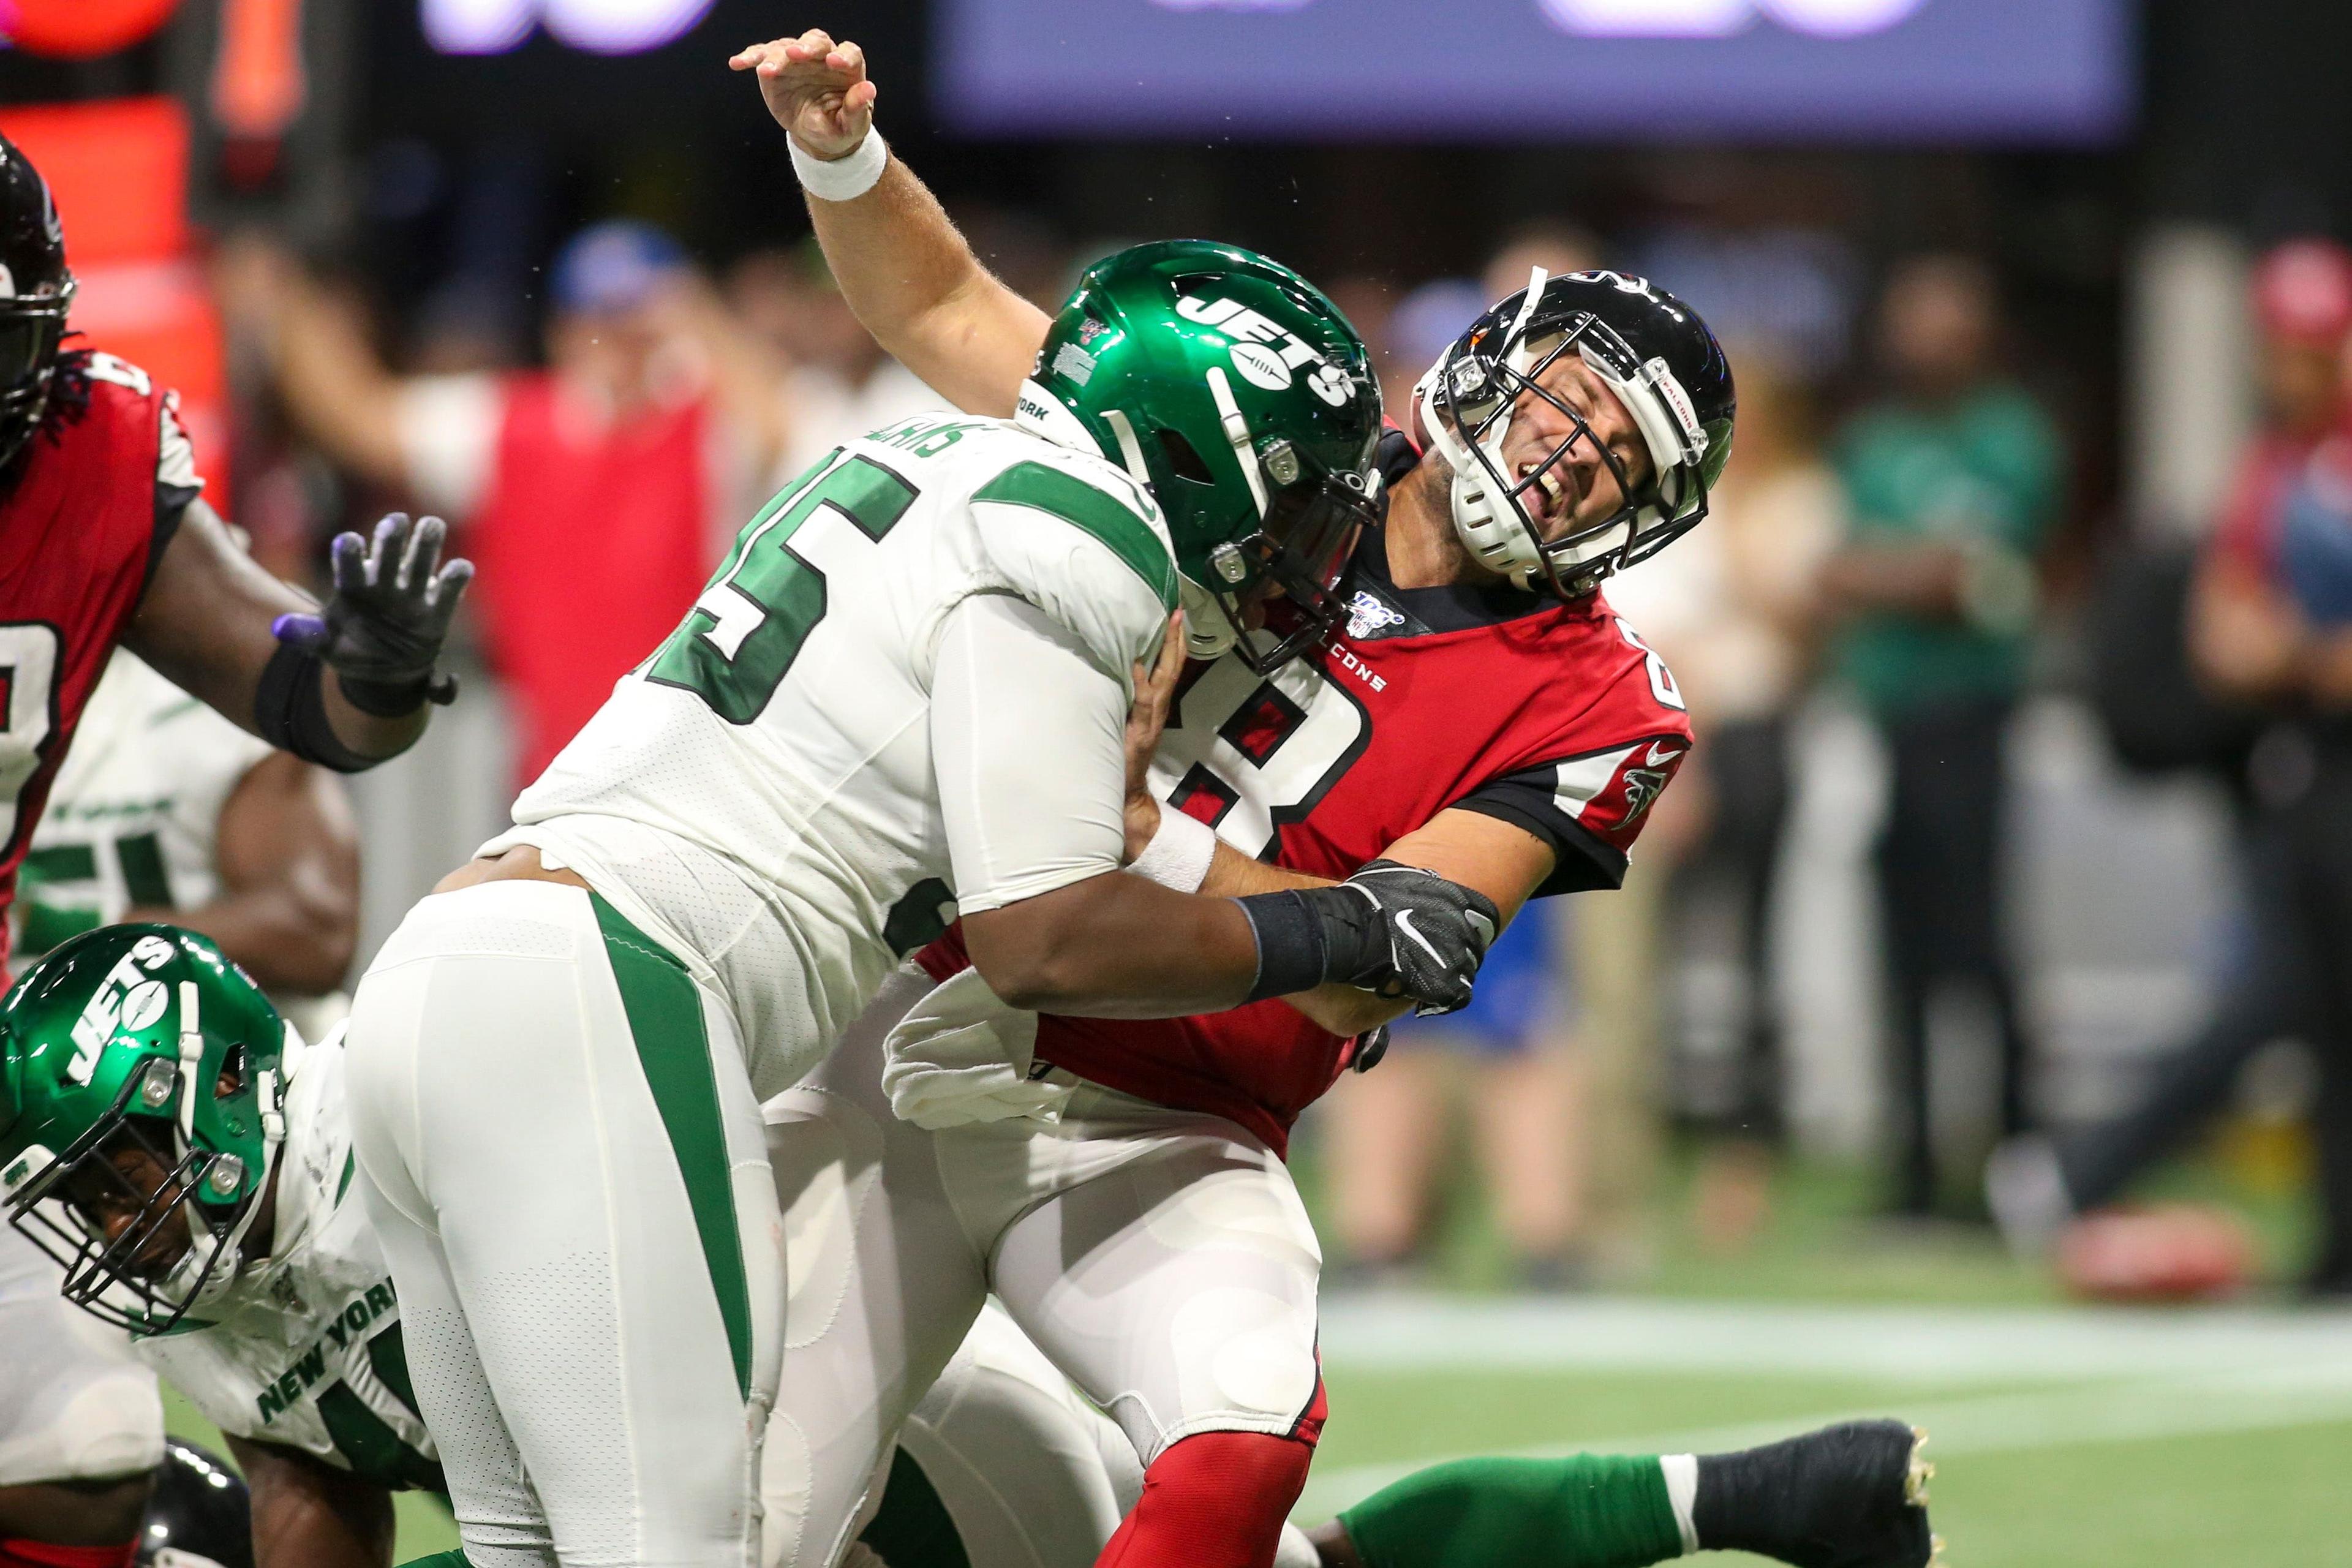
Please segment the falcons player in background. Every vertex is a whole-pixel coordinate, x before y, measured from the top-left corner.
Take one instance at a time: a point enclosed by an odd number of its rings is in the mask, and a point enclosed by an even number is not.
[[[1316,1348],[1317,1245],[1282,1159],[1292,1122],[1349,1068],[1372,1065],[1371,1031],[1402,1008],[1368,996],[1335,1035],[1278,1001],[1180,1021],[1039,1018],[1005,1008],[965,966],[952,933],[892,982],[818,1074],[770,1106],[771,1152],[788,1213],[847,1206],[847,1222],[791,1226],[793,1283],[779,1416],[803,1443],[770,1443],[766,1494],[798,1568],[833,1568],[854,1538],[898,1432],[993,1292],[1031,1341],[1121,1427],[1146,1468],[1138,1500],[1098,1559],[1117,1568],[1259,1568],[1299,1559],[1300,1538],[1283,1534],[1326,1412]],[[1599,585],[1701,521],[1733,437],[1733,377],[1714,336],[1686,306],[1638,278],[1538,274],[1451,346],[1383,447],[1386,523],[1363,532],[1332,614],[1318,622],[1277,605],[1286,663],[1231,654],[1189,666],[1129,816],[1131,868],[1186,889],[1236,896],[1327,883],[1379,857],[1422,868],[1486,894],[1508,918],[1529,898],[1619,886],[1630,847],[1691,744],[1684,702],[1666,668],[1611,610]],[[815,32],[738,53],[787,132],[818,237],[846,299],[883,346],[961,408],[1120,450],[1132,475],[1160,496],[1204,477],[1203,455],[1111,370],[1113,338],[1059,327],[984,271],[927,190],[870,130],[875,92],[856,47]],[[1838,1568],[1921,1568],[1932,1552],[1910,1429],[1885,1421],[1729,1458],[1559,1461],[1443,1472],[1350,1511],[1318,1546],[1327,1561],[1393,1568],[1516,1562],[1554,1568],[1623,1567],[1686,1550],[1738,1547]],[[1203,289],[1179,311],[1229,336],[1232,374],[1274,387],[1310,362],[1270,323]]]
[[[24,856],[85,705],[118,643],[237,724],[294,755],[343,772],[362,770],[405,750],[425,729],[429,702],[449,700],[455,684],[434,668],[470,565],[439,563],[442,523],[387,517],[368,541],[349,533],[334,542],[334,594],[323,608],[252,563],[206,502],[173,395],[131,363],[67,341],[74,288],[58,212],[45,181],[11,142],[0,135],[0,980],[6,974],[5,917]],[[130,1561],[163,1438],[151,1392],[132,1392],[61,1444],[60,1387],[104,1384],[114,1369],[99,1348],[90,1365],[66,1348],[30,1356],[0,1327],[0,1568],[112,1568]],[[8,1273],[0,1311],[57,1283]]]

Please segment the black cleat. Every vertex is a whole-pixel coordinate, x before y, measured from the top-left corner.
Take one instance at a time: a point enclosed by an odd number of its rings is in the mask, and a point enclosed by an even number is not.
[[[1931,1568],[1941,1562],[1941,1542],[1929,1531],[1926,1484],[1934,1468],[1919,1456],[1927,1436],[1897,1420],[1843,1423],[1754,1449],[1699,1458],[1694,1522],[1702,1550],[1737,1549],[1758,1552],[1802,1568]]]

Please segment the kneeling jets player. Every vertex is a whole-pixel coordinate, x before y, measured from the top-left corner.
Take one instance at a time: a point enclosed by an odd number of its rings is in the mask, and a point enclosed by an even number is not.
[[[0,1006],[0,1178],[8,1220],[68,1268],[70,1300],[133,1332],[135,1349],[225,1432],[251,1485],[256,1568],[385,1568],[392,1553],[392,1491],[441,1487],[440,1468],[409,1382],[400,1302],[354,1194],[341,1037],[305,1047],[244,973],[203,938],[170,927],[132,924],[74,938],[36,967]],[[1739,1455],[1459,1461],[1408,1478],[1312,1533],[1285,1531],[1284,1568],[1479,1568],[1495,1562],[1552,1562],[1569,1568],[1633,1568],[1703,1547],[1747,1547],[1806,1563],[1805,1537],[1903,1540],[1926,1529],[1916,1476],[1873,1492],[1853,1483],[1852,1449],[1909,1450],[1909,1433],[1885,1423],[1831,1430]],[[893,1568],[1086,1568],[1141,1491],[1142,1471],[1118,1426],[1076,1394],[1001,1311],[986,1312],[908,1423],[861,1550]],[[1613,1495],[1650,1500],[1647,1512],[1601,1503]],[[788,1543],[770,1539],[762,1561],[781,1561]]]
[[[1137,683],[1173,679],[1186,592],[1229,642],[1252,636],[1276,593],[1321,617],[1370,506],[1380,404],[1362,343],[1334,306],[1283,267],[1226,246],[1188,241],[1138,247],[1098,265],[1065,312],[1075,342],[1105,330],[1095,306],[1112,286],[1129,303],[1125,346],[1220,444],[1221,476],[1160,505],[1100,447],[1066,446],[1008,421],[943,415],[908,419],[832,452],[753,518],[696,606],[515,805],[515,825],[409,914],[357,988],[349,1035],[359,1182],[404,1303],[431,1331],[410,1336],[409,1363],[474,1568],[582,1561],[739,1568],[757,1532],[757,1450],[776,1384],[785,1275],[759,1101],[801,1079],[907,953],[960,912],[977,969],[1006,999],[1081,1014],[1153,1017],[1310,992],[1304,1006],[1344,1008],[1369,988],[1441,1012],[1463,1005],[1497,915],[1487,900],[1432,874],[1385,861],[1351,868],[1348,884],[1229,900],[1126,876],[1124,731]],[[1276,391],[1230,372],[1184,307],[1192,300],[1245,301],[1317,367]]]

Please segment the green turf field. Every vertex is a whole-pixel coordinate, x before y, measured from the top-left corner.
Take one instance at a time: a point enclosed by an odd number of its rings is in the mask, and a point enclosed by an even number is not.
[[[1783,1182],[1773,1224],[1748,1256],[1706,1258],[1663,1219],[1654,1262],[1642,1279],[1596,1294],[1527,1299],[1475,1289],[1499,1272],[1474,1215],[1447,1239],[1443,1268],[1450,1289],[1328,1299],[1322,1333],[1333,1412],[1299,1517],[1318,1520],[1418,1465],[1471,1453],[1707,1450],[1762,1441],[1853,1414],[1898,1415],[1927,1427],[1937,1468],[1931,1502],[1949,1563],[2017,1568],[2307,1568],[2352,1561],[2341,1538],[2343,1476],[2352,1470],[2352,1316],[2266,1302],[2185,1310],[2099,1310],[2061,1303],[2043,1275],[2013,1264],[1979,1233],[1887,1234],[1857,1218],[1867,1184],[1854,1172],[1807,1170]],[[455,1544],[447,1517],[425,1499],[402,1501],[403,1557]],[[2305,1223],[2292,1205],[2251,1204],[2277,1267],[2294,1256]],[[201,1437],[203,1425],[175,1402],[173,1429]],[[2215,1178],[2192,1169],[2173,1180],[2210,1191]]]

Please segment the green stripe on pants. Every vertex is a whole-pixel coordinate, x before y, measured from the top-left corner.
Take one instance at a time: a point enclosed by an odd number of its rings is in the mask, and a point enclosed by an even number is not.
[[[730,1159],[698,986],[675,957],[639,931],[603,898],[591,895],[640,1062],[678,1163],[730,1344],[740,1393],[748,1399],[751,1351],[751,1324],[747,1281],[732,1194]]]

